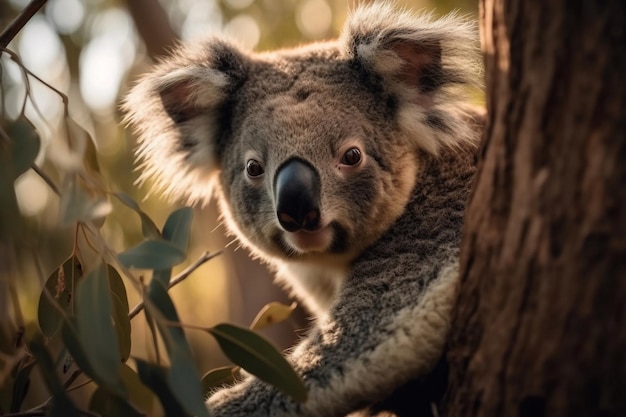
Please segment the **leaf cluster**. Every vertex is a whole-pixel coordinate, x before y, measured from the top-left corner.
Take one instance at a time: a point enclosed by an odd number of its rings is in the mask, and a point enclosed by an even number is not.
[[[90,135],[69,117],[67,96],[48,86],[59,95],[65,106],[64,129],[67,153],[57,168],[60,175],[53,179],[36,161],[43,152],[39,133],[23,112],[17,120],[2,119],[0,127],[0,249],[11,247],[24,231],[15,193],[15,181],[30,169],[39,175],[59,198],[59,221],[73,237],[73,248],[65,260],[43,279],[37,307],[37,329],[27,333],[19,308],[14,271],[8,271],[5,283],[10,290],[15,322],[0,329],[0,415],[22,416],[33,415],[66,416],[94,415],[105,416],[135,416],[170,415],[209,416],[202,400],[212,389],[237,380],[240,368],[279,388],[300,402],[307,398],[303,382],[278,350],[254,331],[287,318],[294,307],[273,303],[261,311],[249,329],[228,324],[206,327],[182,323],[168,291],[217,254],[205,253],[184,271],[174,276],[172,268],[186,261],[193,213],[190,208],[180,208],[171,213],[160,229],[131,196],[122,192],[111,191],[105,183],[97,161],[98,154]],[[117,252],[99,230],[113,209],[113,198],[137,214],[143,237],[139,244]],[[202,331],[215,339],[233,366],[208,371],[202,376],[196,366],[184,329]],[[145,320],[151,336],[155,357],[148,360],[133,355],[131,320]],[[29,410],[23,410],[24,401],[30,390],[35,369],[40,374],[50,395],[45,402]],[[20,66],[27,86],[26,100],[34,101],[28,82],[34,78],[45,84],[22,65],[18,55],[3,46],[0,50]],[[77,406],[70,392],[89,384],[95,386],[86,409]],[[130,309],[127,288],[141,293],[142,303]],[[146,282],[136,270],[147,270],[152,278]],[[7,334],[6,328],[15,330],[15,335]]]

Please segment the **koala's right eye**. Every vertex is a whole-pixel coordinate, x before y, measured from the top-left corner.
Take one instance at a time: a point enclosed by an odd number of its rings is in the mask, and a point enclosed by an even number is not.
[[[246,166],[246,172],[248,176],[252,178],[254,177],[258,177],[264,174],[264,169],[260,162],[257,161],[253,159],[251,159],[247,161]]]

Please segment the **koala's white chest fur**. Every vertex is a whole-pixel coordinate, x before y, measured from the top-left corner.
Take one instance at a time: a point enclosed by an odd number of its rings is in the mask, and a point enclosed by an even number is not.
[[[294,294],[299,300],[304,302],[306,307],[317,317],[327,313],[331,306],[335,303],[338,294],[346,278],[349,271],[349,261],[338,261],[336,262],[329,262],[325,264],[300,262],[281,262],[276,266],[277,270],[276,275],[277,280],[291,289]]]

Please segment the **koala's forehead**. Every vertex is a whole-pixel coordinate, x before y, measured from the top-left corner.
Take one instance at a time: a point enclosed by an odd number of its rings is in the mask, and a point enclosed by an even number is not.
[[[243,140],[257,141],[258,146],[264,146],[258,140],[263,137],[279,137],[287,146],[291,138],[294,142],[301,141],[306,136],[313,138],[323,137],[331,147],[350,135],[363,136],[370,126],[384,126],[392,117],[394,103],[377,84],[377,80],[364,80],[365,75],[349,61],[340,58],[337,50],[328,48],[303,53],[293,52],[259,55],[250,66],[247,79],[241,88],[237,102],[233,126]]]

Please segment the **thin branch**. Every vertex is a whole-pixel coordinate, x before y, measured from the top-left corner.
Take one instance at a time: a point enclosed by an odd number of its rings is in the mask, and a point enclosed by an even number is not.
[[[85,381],[75,386],[70,387],[68,386],[66,390],[69,392],[79,389],[94,382],[94,381],[90,378]]]
[[[8,45],[25,25],[48,0],[32,0],[25,8],[9,25],[0,35],[0,48],[6,48]]]
[[[208,252],[204,252],[195,262],[173,278],[169,283],[168,290],[177,285],[187,278],[192,273],[199,267],[203,264],[214,258],[222,253],[221,250],[212,254]],[[129,314],[129,318],[132,319],[143,310],[144,306],[143,302],[138,303]]]
[[[82,374],[82,370],[80,369],[76,369],[72,374],[64,383],[63,385],[66,390],[70,387],[73,382]]]
[[[58,187],[53,181],[40,167],[33,163],[30,167],[41,177],[57,196],[61,196],[60,191]]]

